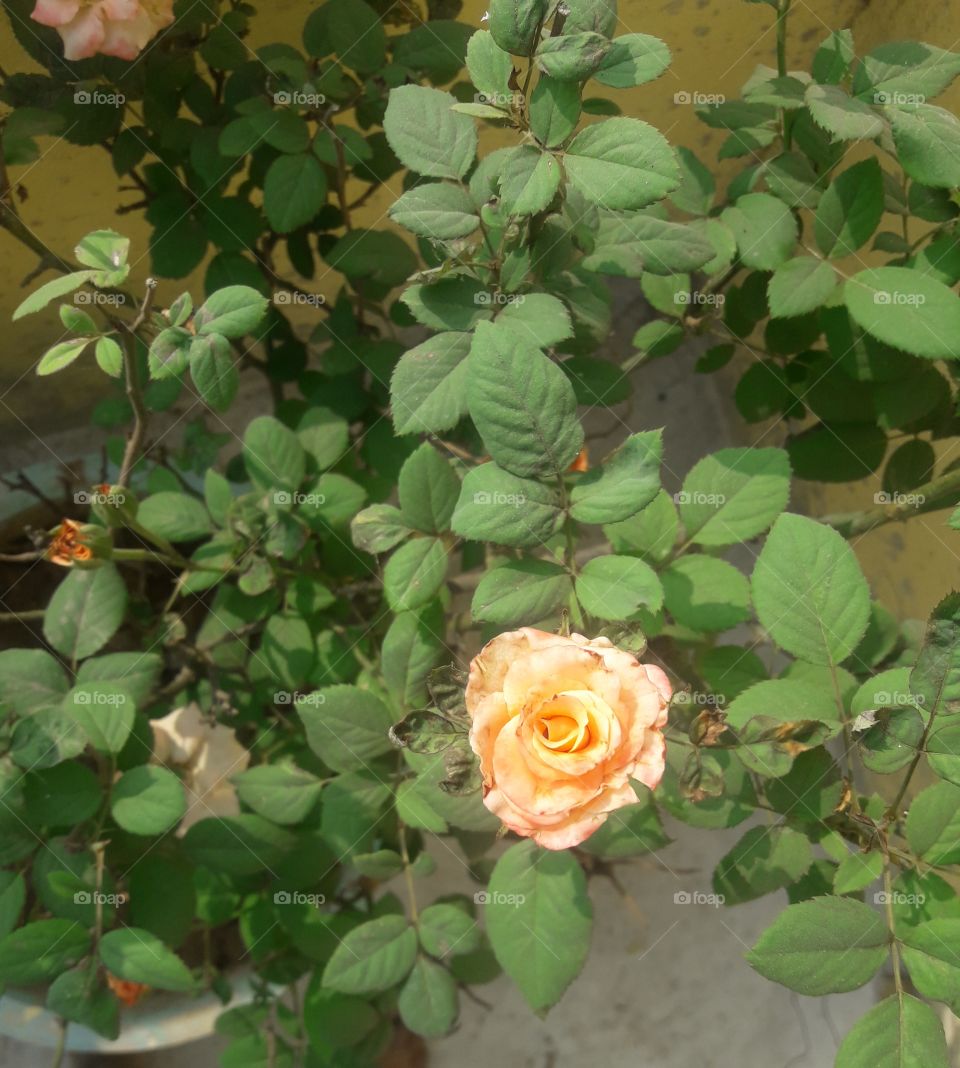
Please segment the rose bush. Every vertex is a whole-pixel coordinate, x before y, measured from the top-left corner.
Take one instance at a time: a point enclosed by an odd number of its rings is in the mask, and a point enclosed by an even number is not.
[[[873,220],[832,166],[822,120],[896,147],[923,186],[918,166],[955,122],[927,109],[889,115],[863,96],[890,82],[937,91],[960,71],[958,57],[923,45],[890,45],[858,62],[846,35],[829,35],[810,78],[759,70],[746,105],[718,111],[746,146],[794,138],[821,159],[815,178],[828,206],[813,222],[822,261],[783,268],[814,208],[795,186],[807,171],[781,159],[779,203],[741,174],[718,216],[708,175],[647,122],[622,114],[608,90],[652,83],[670,64],[665,42],[618,28],[612,1],[493,0],[489,31],[454,20],[447,0],[384,18],[361,0],[328,0],[309,14],[301,42],[247,49],[251,5],[174,4],[175,21],[135,64],[99,56],[65,66],[54,32],[27,22],[30,0],[5,0],[16,34],[45,72],[2,74],[3,228],[42,258],[16,315],[48,315],[53,345],[36,362],[40,381],[88,363],[103,372],[107,395],[93,417],[107,441],[92,471],[73,469],[63,501],[40,497],[50,535],[24,532],[1,562],[16,571],[0,668],[0,983],[38,993],[58,1019],[116,1037],[124,1004],[158,990],[230,998],[238,961],[254,969],[254,1001],[224,1011],[225,1063],[370,1068],[402,1027],[431,1038],[455,1027],[462,994],[506,971],[535,1012],[550,1009],[580,972],[591,944],[590,882],[670,843],[663,819],[729,832],[758,814],[712,872],[712,893],[730,908],[778,892],[785,908],[747,957],[757,973],[807,996],[857,989],[889,964],[895,985],[839,1047],[837,1068],[864,1068],[864,1058],[948,1068],[944,1036],[932,1002],[960,1006],[957,810],[960,787],[960,599],[945,597],[924,628],[896,619],[874,598],[854,552],[861,530],[918,514],[912,502],[863,510],[823,522],[787,511],[799,452],[766,444],[720,448],[679,474],[659,429],[638,428],[630,405],[645,361],[674,352],[697,294],[730,295],[723,325],[747,339],[765,291],[786,325],[768,327],[762,373],[812,386],[821,367],[865,386],[839,413],[916,429],[898,368],[931,382],[954,352],[925,342],[923,370],[909,358],[916,302],[874,300],[883,289],[834,268],[831,253]],[[112,230],[94,229],[69,253],[46,249],[17,212],[48,135],[104,152],[151,229],[148,249]],[[938,213],[938,236],[894,279],[951,325],[960,305],[948,273],[958,239],[947,195],[888,195],[921,220]],[[646,324],[627,360],[605,347],[614,320],[609,275],[635,279],[664,320]],[[464,860],[461,891],[437,896],[428,877],[451,852]],[[124,6],[57,5],[57,17],[103,18],[104,44]],[[394,229],[369,227],[365,208],[390,179]],[[918,486],[915,499],[957,504],[957,473]],[[812,350],[822,318],[852,345]],[[610,453],[596,444],[607,411],[624,433]],[[45,606],[19,568],[59,581]],[[242,388],[256,416],[227,419]],[[789,300],[824,300],[795,317]],[[784,44],[787,2],[774,15]],[[494,149],[477,124],[502,133]],[[923,431],[953,434],[950,418]]]
[[[509,829],[551,850],[577,846],[599,828],[610,812],[637,802],[631,779],[651,790],[658,785],[665,767],[664,727],[672,689],[661,667],[640,664],[635,657],[613,647],[608,638],[587,639],[577,633],[568,637],[525,628],[494,637],[472,661],[464,700],[471,719],[470,744],[480,761],[485,805]]]

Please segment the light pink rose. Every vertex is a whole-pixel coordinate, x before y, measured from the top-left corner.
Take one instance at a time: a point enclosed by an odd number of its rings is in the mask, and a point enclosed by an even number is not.
[[[178,828],[178,834],[184,834],[196,821],[210,817],[227,817],[236,815],[240,812],[239,799],[229,778],[247,769],[251,755],[237,740],[233,729],[206,719],[197,703],[191,703],[151,722],[154,738],[154,761],[180,773],[187,792],[188,808]]]
[[[471,662],[465,702],[471,719],[470,744],[480,760],[485,804],[508,828],[550,850],[575,847],[601,826],[611,811],[636,802],[631,778],[653,789],[661,779],[665,764],[665,743],[662,731],[672,690],[668,678],[658,666],[640,664],[635,657],[614,647],[607,638],[564,637],[529,628],[496,636]]]
[[[99,53],[132,61],[159,30],[173,23],[173,0],[37,0],[31,17],[40,24],[56,28],[64,43],[65,58],[72,61],[87,58]]]

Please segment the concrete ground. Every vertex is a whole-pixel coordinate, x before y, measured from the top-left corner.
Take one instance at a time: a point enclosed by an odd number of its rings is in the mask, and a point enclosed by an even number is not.
[[[631,900],[625,902],[607,880],[597,879],[590,884],[596,920],[592,948],[585,970],[544,1020],[536,1019],[506,976],[475,990],[491,1009],[462,998],[459,1028],[449,1037],[429,1043],[431,1068],[571,1068],[692,1068],[832,1068],[837,1045],[854,1021],[871,1007],[878,992],[872,985],[850,994],[817,999],[800,997],[754,973],[742,956],[787,902],[783,891],[756,902],[730,908],[675,902],[677,892],[710,894],[712,867],[745,830],[741,827],[722,832],[701,831],[668,819],[666,828],[675,841],[659,853],[618,867],[618,875]],[[64,1068],[214,1068],[223,1043],[213,1039],[174,1050],[123,1057],[74,1057]],[[423,902],[438,894],[464,890],[471,885],[459,855],[437,839],[428,847],[439,863],[435,875],[417,885]],[[51,1054],[7,1042],[0,1044],[2,1068],[48,1068]]]

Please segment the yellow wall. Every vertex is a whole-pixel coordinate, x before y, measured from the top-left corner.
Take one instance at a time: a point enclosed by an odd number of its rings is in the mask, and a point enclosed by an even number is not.
[[[729,0],[620,0],[621,32],[647,32],[665,39],[674,53],[673,67],[655,83],[613,94],[626,112],[654,123],[676,144],[688,145],[709,163],[724,136],[699,124],[691,106],[674,103],[677,92],[734,95],[758,63],[774,65],[773,11],[768,5]],[[46,138],[41,161],[12,171],[29,195],[21,207],[24,220],[47,244],[67,251],[85,231],[113,225],[133,237],[136,266],[131,285],[136,291],[147,273],[146,228],[136,214],[118,217],[114,208],[137,198],[135,192],[120,192],[107,155]],[[26,434],[21,419],[38,433],[61,427],[100,395],[100,380],[81,364],[44,382],[42,395],[30,370],[43,345],[59,335],[55,311],[9,326],[9,314],[23,296],[19,284],[34,265],[33,257],[1,231],[0,315],[6,346],[0,374],[0,416],[0,439]],[[796,0],[791,18],[790,65],[804,66],[829,29],[853,26],[860,54],[883,41],[912,38],[955,49],[960,38],[960,8],[931,0]],[[859,547],[878,595],[896,611],[924,614],[946,584],[956,584],[952,535],[939,517],[915,519],[910,526],[868,534]],[[303,19],[315,5],[293,0],[274,0],[263,5],[250,44],[282,39],[298,44]],[[800,490],[797,501],[815,513],[864,506],[874,488],[860,484],[831,490]],[[25,60],[17,45],[5,31],[0,43],[0,67],[23,70]],[[361,224],[372,224],[381,219],[397,189],[386,189],[371,201]],[[461,19],[477,26],[485,7],[484,0],[467,0]],[[941,102],[955,109],[960,100],[956,86]],[[496,143],[497,131],[485,133],[485,148]],[[175,283],[163,289],[172,295]]]

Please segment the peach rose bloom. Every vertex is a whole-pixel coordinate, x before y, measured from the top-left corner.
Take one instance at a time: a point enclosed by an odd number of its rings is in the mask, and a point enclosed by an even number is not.
[[[247,769],[251,755],[237,740],[233,729],[206,719],[197,703],[191,703],[151,722],[154,738],[154,761],[179,773],[187,792],[188,808],[178,828],[178,834],[182,834],[199,820],[210,817],[227,817],[236,815],[240,812],[239,800],[229,777]]]
[[[88,58],[98,53],[133,61],[158,31],[174,22],[173,0],[37,0],[31,18],[41,24],[56,28],[64,43],[64,55],[69,61]]]
[[[480,760],[485,804],[509,829],[548,849],[558,850],[577,846],[601,826],[611,811],[636,802],[631,778],[653,789],[660,782],[665,766],[664,727],[672,688],[664,671],[614,647],[607,638],[563,637],[528,627],[493,638],[471,662],[465,704],[471,719],[470,744]]]

